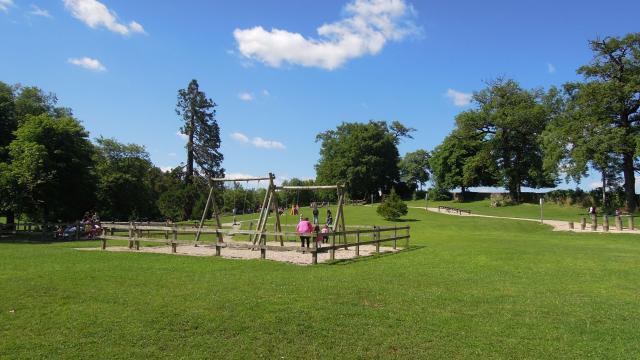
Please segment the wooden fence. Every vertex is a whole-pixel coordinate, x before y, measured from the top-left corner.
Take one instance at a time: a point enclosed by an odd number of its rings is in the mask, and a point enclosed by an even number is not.
[[[459,215],[466,214],[470,215],[472,211],[468,210],[461,209],[445,206],[438,206],[438,212],[441,212],[441,210],[448,211],[446,212],[452,213],[456,213]]]
[[[361,229],[327,233],[331,242],[318,248],[315,241],[311,241],[312,248],[303,248],[299,246],[285,245],[282,239],[292,237],[299,238],[300,234],[293,232],[258,232],[253,230],[220,229],[204,227],[199,231],[203,235],[214,235],[212,241],[203,240],[207,237],[201,237],[201,241],[180,240],[180,235],[195,235],[198,231],[197,227],[184,226],[175,224],[161,226],[130,222],[132,223],[103,223],[103,235],[99,237],[102,242],[102,250],[106,249],[108,240],[121,240],[128,241],[129,248],[139,250],[141,242],[160,243],[170,245],[174,254],[177,250],[177,245],[211,246],[215,248],[215,255],[220,256],[223,248],[235,249],[260,250],[261,258],[265,260],[267,251],[294,251],[312,254],[312,264],[317,264],[318,254],[329,252],[331,261],[335,259],[335,250],[354,248],[356,257],[360,255],[360,247],[366,245],[375,245],[375,252],[379,253],[381,243],[392,243],[393,249],[397,249],[399,241],[404,241],[404,247],[408,247],[410,236],[410,226],[396,227],[374,227],[370,229]],[[271,237],[275,241],[280,240],[280,245],[273,245],[267,244],[267,239]],[[231,239],[236,236],[245,237],[248,241],[236,242]],[[259,234],[260,242],[254,243],[248,240]],[[314,239],[317,233],[304,234]]]

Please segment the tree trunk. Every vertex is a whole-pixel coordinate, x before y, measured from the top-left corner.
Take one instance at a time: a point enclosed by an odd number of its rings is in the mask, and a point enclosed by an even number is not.
[[[636,207],[635,177],[634,168],[634,153],[625,152],[623,155],[623,166],[625,198],[625,203],[626,211],[632,213],[635,211]]]
[[[602,207],[605,208],[606,206],[606,171],[603,170],[602,173],[602,193],[603,191],[602,198]]]
[[[465,201],[466,195],[466,188],[463,186],[461,186],[460,201],[463,202]]]
[[[194,112],[195,110],[192,105],[192,113],[190,121],[190,127],[188,136],[187,153],[187,159],[185,179],[185,184],[190,184],[193,182],[194,164],[193,143],[195,128],[195,117]]]
[[[6,222],[9,227],[10,230],[14,229],[15,223],[15,213],[12,211],[7,211],[5,215],[6,215]]]

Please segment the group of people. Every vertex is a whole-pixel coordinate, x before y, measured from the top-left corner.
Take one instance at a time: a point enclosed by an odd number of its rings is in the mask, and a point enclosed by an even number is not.
[[[300,237],[302,247],[306,247],[310,247],[310,240],[312,236],[315,237],[316,247],[321,248],[323,243],[327,243],[328,241],[330,231],[330,226],[333,224],[333,220],[331,210],[327,208],[326,216],[326,220],[321,229],[319,222],[319,211],[317,205],[315,202],[312,206],[313,223],[310,222],[308,217],[303,217],[300,211],[300,221],[296,227],[296,231]],[[296,204],[294,208],[298,214],[299,210]]]
[[[73,237],[79,232],[81,237],[85,237],[92,239],[96,237],[101,235],[102,231],[100,220],[97,213],[94,212],[92,216],[89,212],[86,212],[83,217],[82,221],[79,222],[78,225],[58,226],[55,232],[55,238],[59,238],[66,239]]]
[[[330,229],[328,225],[325,223],[321,229],[319,224],[313,225],[309,220],[309,218],[303,218],[298,224],[295,231],[299,234],[301,242],[301,247],[305,247],[305,242],[308,249],[310,246],[310,242],[312,236],[316,243],[316,248],[321,248],[323,243],[327,243],[329,238]]]

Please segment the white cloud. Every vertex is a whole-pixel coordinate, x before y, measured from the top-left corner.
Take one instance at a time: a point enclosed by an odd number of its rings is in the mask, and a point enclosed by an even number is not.
[[[186,141],[187,140],[189,139],[188,135],[184,134],[179,131],[177,131],[176,134],[177,136]]]
[[[273,149],[283,150],[286,148],[283,143],[277,141],[267,140],[264,139],[260,137],[255,137],[251,142],[256,148]]]
[[[127,25],[120,22],[116,13],[108,8],[102,3],[96,0],[64,0],[65,7],[71,12],[74,17],[80,20],[93,29],[100,27],[104,27],[111,31],[124,35],[128,35],[131,33],[145,33],[144,28],[139,23],[132,21]]]
[[[236,140],[237,142],[245,144],[249,144],[249,143],[257,148],[283,150],[287,147],[282,143],[278,141],[266,140],[261,137],[255,137],[251,140],[246,134],[235,132],[230,135],[232,139]]]
[[[69,58],[68,63],[93,71],[100,72],[107,70],[105,66],[97,59],[86,57],[80,58]]]
[[[270,96],[270,92],[268,90],[264,89],[262,91],[262,95],[266,97]]]
[[[248,92],[242,92],[238,94],[238,98],[243,101],[249,102],[254,100],[254,95]]]
[[[31,11],[29,13],[30,15],[44,17],[48,18],[52,18],[52,17],[48,11],[39,7],[35,5],[31,4],[30,7],[31,7]]]
[[[243,143],[247,143],[249,142],[249,138],[245,135],[241,133],[237,132],[235,132],[231,134],[231,138],[239,142]]]
[[[260,61],[272,67],[279,67],[284,63],[333,70],[343,65],[346,61],[366,55],[377,55],[388,41],[399,41],[411,34],[416,34],[421,30],[410,21],[415,15],[414,8],[403,0],[354,0],[345,6],[344,12],[348,16],[341,20],[323,25],[317,28],[318,38],[306,38],[301,34],[275,28],[266,31],[261,25],[246,29],[235,29],[234,34],[240,54],[246,58]]]
[[[449,88],[445,94],[446,97],[452,99],[455,106],[462,107],[469,105],[472,99],[472,94],[460,92],[453,89]]]
[[[131,21],[129,24],[129,29],[131,32],[138,33],[146,34],[146,32],[143,27],[142,25],[135,21]]]
[[[0,0],[0,10],[3,11],[8,12],[9,8],[13,6],[14,6],[13,0]]]
[[[556,72],[556,68],[554,64],[550,63],[547,63],[547,67],[548,73],[552,74]]]

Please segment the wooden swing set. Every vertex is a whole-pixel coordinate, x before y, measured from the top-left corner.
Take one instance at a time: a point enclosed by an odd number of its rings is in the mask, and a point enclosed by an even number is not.
[[[337,209],[335,219],[333,223],[332,232],[344,233],[346,229],[343,205],[345,204],[344,186],[340,185],[322,185],[300,186],[275,186],[275,174],[269,173],[267,177],[243,178],[213,178],[206,204],[200,221],[198,227],[195,239],[197,245],[210,207],[211,206],[217,229],[222,229],[222,224],[220,218],[220,210],[216,204],[214,193],[215,184],[231,182],[235,184],[242,182],[256,182],[267,181],[268,183],[255,230],[245,231],[241,233],[250,235],[252,243],[266,245],[266,238],[265,234],[269,217],[272,211],[275,215],[275,229],[276,237],[279,241],[281,246],[284,246],[284,240],[280,216],[277,192],[286,191],[327,190],[336,190],[338,197]],[[218,238],[218,242],[224,243],[222,232],[216,232]]]

